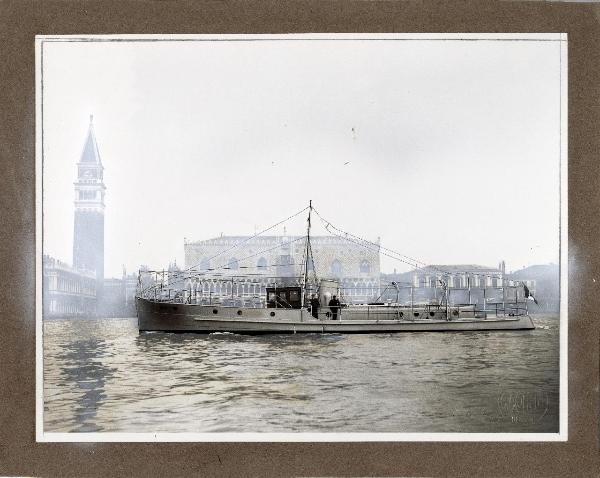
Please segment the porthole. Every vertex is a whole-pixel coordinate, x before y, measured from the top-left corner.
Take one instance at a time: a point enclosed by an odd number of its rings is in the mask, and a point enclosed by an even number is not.
[[[429,315],[432,317],[436,316],[435,315],[435,312],[431,311],[430,311]]]
[[[414,312],[414,316],[417,317],[419,317],[420,313],[419,315],[419,312]]]
[[[242,310],[238,310],[237,313],[238,316],[241,316],[242,314]]]
[[[402,313],[401,311],[399,314],[400,317],[403,317],[404,315],[403,311]]]
[[[275,312],[271,311],[273,312],[270,312],[270,316],[273,317],[275,316]]]
[[[218,309],[214,308],[216,309],[213,309],[213,314],[218,314]]]
[[[452,313],[453,316],[458,316],[458,311],[456,310],[455,309]]]

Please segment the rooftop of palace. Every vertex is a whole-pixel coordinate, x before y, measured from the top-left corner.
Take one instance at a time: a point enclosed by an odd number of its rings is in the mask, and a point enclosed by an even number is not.
[[[185,245],[218,245],[257,244],[273,244],[280,243],[285,244],[302,239],[306,236],[282,235],[263,235],[254,237],[252,236],[235,236],[223,235],[223,236],[200,240],[192,241],[183,240]],[[354,238],[343,239],[343,237],[331,236],[311,236],[311,242],[314,244],[342,244],[360,246],[356,244]],[[378,245],[379,238],[373,242]]]
[[[488,272],[501,273],[500,269],[497,267],[493,267],[481,265],[473,264],[453,264],[449,265],[441,264],[436,264],[432,265],[429,265],[417,270],[412,272],[419,273],[439,273],[448,272],[455,273],[484,272]]]

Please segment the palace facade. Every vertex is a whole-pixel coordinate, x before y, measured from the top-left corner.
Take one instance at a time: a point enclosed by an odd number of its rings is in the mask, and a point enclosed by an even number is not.
[[[185,270],[193,269],[198,274],[196,279],[186,284],[188,292],[195,296],[227,297],[231,295],[252,298],[264,299],[267,284],[299,282],[304,272],[306,249],[305,236],[284,236],[225,236],[192,242],[184,242],[185,260]],[[380,289],[380,271],[379,246],[368,248],[338,237],[326,236],[313,236],[310,240],[314,265],[309,261],[308,278],[334,278],[340,282],[341,292],[346,301],[362,302],[376,298]]]

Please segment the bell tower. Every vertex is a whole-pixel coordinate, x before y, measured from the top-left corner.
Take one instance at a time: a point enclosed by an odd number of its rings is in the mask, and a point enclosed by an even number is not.
[[[95,136],[93,124],[93,118],[91,114],[87,136],[81,156],[77,166],[77,178],[74,184],[75,194],[75,200],[73,248],[73,267],[95,272],[96,278],[96,292],[97,304],[101,304],[104,276],[104,212],[105,208],[104,199],[106,187],[103,182],[103,169]]]

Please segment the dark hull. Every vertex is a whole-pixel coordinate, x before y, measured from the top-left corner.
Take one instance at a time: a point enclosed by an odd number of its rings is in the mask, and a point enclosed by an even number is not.
[[[225,332],[244,334],[322,333],[377,333],[492,330],[527,330],[536,328],[529,316],[483,318],[469,317],[461,317],[446,320],[444,311],[438,311],[429,319],[400,318],[398,309],[393,307],[353,307],[342,311],[339,320],[315,319],[305,309],[261,309],[154,302],[146,299],[136,298],[139,331],[191,332],[202,333]]]

